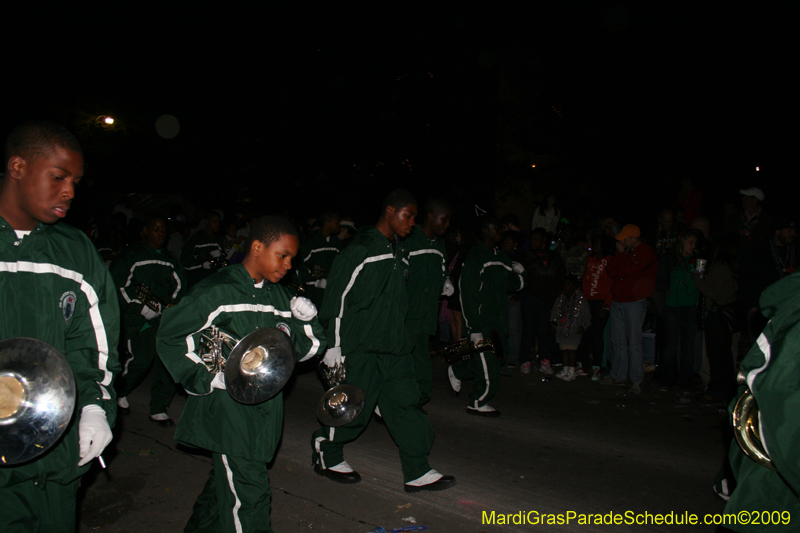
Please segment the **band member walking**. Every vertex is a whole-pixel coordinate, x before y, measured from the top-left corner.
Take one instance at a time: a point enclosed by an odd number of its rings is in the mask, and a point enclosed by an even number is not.
[[[223,264],[225,260],[224,253],[224,243],[219,231],[221,220],[220,214],[212,210],[206,219],[206,227],[193,235],[182,248],[180,261],[186,272],[188,287],[192,287],[200,281],[216,272]]]
[[[360,475],[344,460],[343,445],[356,439],[366,427],[376,404],[380,407],[386,426],[399,448],[406,492],[447,489],[455,484],[454,476],[444,476],[429,467],[428,458],[434,435],[430,422],[419,406],[420,394],[415,375],[411,352],[412,348],[405,322],[408,306],[406,287],[408,264],[407,252],[397,237],[406,237],[411,233],[417,211],[417,201],[406,190],[395,190],[386,197],[377,226],[364,229],[335,260],[329,277],[320,317],[325,329],[330,348],[322,361],[330,368],[343,363],[346,375],[344,382],[362,388],[367,398],[362,413],[348,424],[340,427],[321,427],[312,436],[314,468],[317,473],[340,483],[354,483],[360,481]]]
[[[409,311],[407,321],[408,329],[413,338],[414,345],[412,354],[416,377],[420,390],[420,405],[427,403],[431,399],[432,381],[431,356],[429,350],[429,336],[435,334],[438,324],[438,303],[441,295],[452,296],[454,289],[452,282],[446,277],[445,246],[441,237],[449,226],[452,210],[445,202],[438,200],[429,200],[425,206],[424,218],[421,226],[415,226],[410,236],[405,240],[404,245],[408,253],[409,268],[408,285]]]
[[[104,263],[85,234],[63,222],[83,173],[83,153],[76,139],[63,126],[38,120],[17,126],[8,136],[6,174],[0,185],[0,298],[3,308],[3,318],[0,322],[0,340],[25,336],[44,341],[63,354],[74,375],[77,394],[74,414],[60,440],[51,448],[34,459],[14,466],[0,466],[0,532],[73,532],[76,527],[76,500],[81,476],[88,471],[90,461],[99,456],[112,439],[111,426],[115,422],[116,406],[113,379],[119,368],[117,349],[119,330],[119,309],[112,279]],[[1,416],[6,417],[13,406],[14,391],[8,388],[5,376],[0,384]],[[11,438],[6,426],[0,439]]]
[[[496,332],[501,342],[505,343],[508,335],[508,318],[507,293],[521,290],[524,286],[525,273],[523,265],[512,260],[496,246],[502,239],[499,220],[492,216],[482,217],[481,239],[470,251],[464,260],[459,285],[463,318],[463,332],[476,344],[485,339],[490,341]],[[451,385],[456,392],[460,391],[462,380],[474,379],[466,413],[490,417],[500,416],[500,412],[487,403],[495,396],[499,386],[500,363],[495,354],[490,352],[482,352],[465,361],[459,361],[447,369]]]
[[[175,304],[184,294],[186,287],[184,272],[177,259],[163,246],[167,236],[166,219],[157,215],[150,215],[146,217],[142,233],[142,242],[131,246],[123,255],[111,264],[110,270],[118,291],[122,317],[124,344],[129,356],[115,385],[118,396],[117,402],[121,412],[130,413],[130,407],[126,397],[145,379],[151,367],[155,367],[149,410],[150,420],[167,428],[175,424],[166,413],[177,390],[174,382],[157,356],[156,347],[156,336],[164,308]]]
[[[297,283],[303,287],[308,298],[317,306],[321,306],[325,290],[328,274],[334,260],[341,250],[341,243],[337,235],[340,229],[340,217],[332,211],[324,211],[320,218],[321,228],[313,233],[307,240],[302,243],[298,256],[299,263],[295,271]]]
[[[207,483],[197,499],[185,531],[270,531],[270,490],[267,463],[272,460],[282,432],[283,403],[282,392],[262,403],[247,405],[237,402],[227,392],[223,373],[210,373],[199,354],[203,331],[213,325],[238,340],[259,328],[274,327],[286,332],[294,343],[299,360],[309,359],[324,349],[326,342],[313,305],[307,298],[294,297],[278,282],[285,276],[298,249],[298,236],[290,222],[278,217],[269,216],[257,219],[251,226],[246,255],[242,263],[227,267],[195,286],[179,304],[165,311],[158,335],[158,352],[173,377],[182,384],[190,395],[175,434],[177,442],[212,451],[213,465]]]

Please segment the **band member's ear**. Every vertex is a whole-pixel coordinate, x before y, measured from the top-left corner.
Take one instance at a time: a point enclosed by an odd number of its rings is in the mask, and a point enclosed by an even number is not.
[[[265,247],[261,241],[253,239],[249,253],[256,257],[258,257],[263,251]]]
[[[22,157],[18,156],[12,156],[8,161],[7,167],[8,175],[13,179],[18,179],[22,176],[27,165],[27,163]]]

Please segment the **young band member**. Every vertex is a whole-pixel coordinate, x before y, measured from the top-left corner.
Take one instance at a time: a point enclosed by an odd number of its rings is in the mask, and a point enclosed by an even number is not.
[[[330,368],[342,362],[346,375],[344,382],[361,388],[367,397],[365,407],[355,420],[341,427],[321,427],[312,436],[314,468],[317,473],[340,483],[354,483],[360,481],[360,476],[343,458],[343,445],[357,438],[366,427],[376,404],[380,407],[386,426],[399,448],[406,492],[447,489],[455,484],[454,476],[444,476],[429,467],[428,458],[434,435],[430,422],[419,406],[420,395],[411,354],[412,347],[405,323],[408,306],[406,287],[408,264],[407,251],[396,237],[407,237],[412,230],[417,209],[416,201],[406,190],[395,190],[386,197],[377,226],[364,229],[336,259],[330,273],[320,317],[324,325],[330,348],[322,361]]]
[[[425,206],[424,220],[421,226],[414,226],[410,236],[403,242],[408,254],[409,270],[407,291],[409,300],[409,311],[407,319],[407,325],[409,332],[413,337],[414,346],[412,354],[416,377],[421,392],[420,405],[427,403],[431,399],[432,379],[431,358],[428,345],[430,335],[435,334],[438,324],[438,304],[440,295],[451,296],[454,290],[453,284],[445,275],[445,259],[446,251],[444,241],[440,238],[449,226],[452,210],[449,205],[439,200],[429,200]]]
[[[121,412],[130,412],[127,396],[144,380],[151,367],[155,366],[149,411],[150,419],[164,427],[174,426],[174,422],[167,416],[167,410],[176,392],[176,385],[156,354],[156,336],[164,307],[175,304],[183,295],[186,289],[186,282],[183,269],[173,255],[163,247],[167,235],[165,218],[155,215],[146,217],[142,232],[143,242],[130,246],[123,255],[112,263],[110,268],[118,293],[121,309],[123,328],[123,337],[129,357],[115,385],[118,395],[118,406]]]
[[[218,235],[221,219],[220,215],[216,212],[212,211],[206,219],[207,223],[206,227],[193,235],[184,245],[181,253],[180,262],[185,269],[189,289],[197,283],[216,272],[218,262],[223,260],[224,245],[222,237]]]
[[[175,434],[177,442],[212,451],[213,466],[204,489],[197,499],[185,531],[270,531],[270,491],[267,464],[272,459],[281,436],[283,411],[282,392],[262,403],[247,405],[235,401],[225,389],[224,373],[211,374],[199,355],[201,334],[212,325],[239,340],[259,328],[276,327],[289,335],[301,361],[317,355],[326,345],[314,305],[306,298],[294,297],[278,282],[285,276],[298,249],[298,236],[292,224],[280,217],[268,216],[257,219],[251,226],[246,255],[242,263],[227,267],[195,286],[179,304],[165,310],[157,338],[158,353],[174,378],[182,384],[190,395]]]
[[[295,272],[297,283],[304,287],[305,293],[315,305],[321,306],[325,290],[328,273],[334,260],[341,250],[341,243],[337,235],[340,229],[340,217],[332,211],[324,211],[320,218],[321,228],[313,233],[307,240],[302,243],[298,256],[300,262]]]
[[[521,264],[512,261],[497,245],[502,239],[499,220],[491,216],[482,219],[482,239],[473,247],[465,258],[459,283],[463,317],[463,331],[476,344],[484,339],[490,340],[496,332],[504,343],[508,333],[508,318],[507,293],[521,290],[524,286],[525,272]],[[500,412],[488,404],[499,388],[500,364],[494,352],[481,352],[467,361],[460,361],[447,369],[451,385],[456,392],[460,391],[462,379],[474,379],[467,413],[490,417],[500,416]]]
[[[21,124],[10,133],[6,143],[6,174],[0,189],[0,297],[4,316],[0,323],[0,341],[23,336],[47,342],[64,355],[75,378],[77,394],[74,414],[63,436],[54,446],[31,461],[13,466],[0,466],[0,532],[75,532],[77,493],[81,476],[88,471],[90,461],[99,456],[112,438],[111,428],[116,416],[115,393],[111,383],[119,368],[116,350],[119,326],[119,309],[111,276],[89,239],[80,231],[60,221],[66,216],[83,172],[83,153],[77,141],[62,125],[39,121]],[[0,397],[6,397],[7,390],[0,390]],[[10,438],[5,432],[0,439]]]

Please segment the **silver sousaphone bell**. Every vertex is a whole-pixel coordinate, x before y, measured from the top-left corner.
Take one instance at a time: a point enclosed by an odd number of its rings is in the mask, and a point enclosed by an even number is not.
[[[285,332],[273,327],[260,328],[239,340],[215,327],[203,331],[201,347],[204,349],[200,355],[209,370],[215,373],[224,371],[226,389],[233,399],[244,404],[255,404],[263,402],[273,397],[286,385],[292,374],[296,361],[295,350],[290,338]],[[231,349],[227,359],[223,354],[223,345]]]
[[[364,407],[366,398],[364,392],[357,386],[350,384],[342,384],[346,376],[344,367],[341,362],[330,369],[322,362],[320,367],[323,378],[329,389],[319,401],[317,409],[317,417],[325,426],[336,427],[345,425],[352,421],[360,414]]]
[[[36,339],[19,337],[0,341],[0,465],[15,465],[35,458],[49,449],[64,433],[73,414],[76,400],[76,388],[73,374],[64,356],[48,343]]]

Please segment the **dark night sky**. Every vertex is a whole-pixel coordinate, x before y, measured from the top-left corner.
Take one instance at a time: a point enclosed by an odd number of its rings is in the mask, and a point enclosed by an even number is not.
[[[486,197],[492,184],[527,180],[537,194],[553,190],[576,202],[601,201],[615,209],[674,196],[679,178],[690,177],[700,184],[708,203],[736,199],[736,189],[756,183],[769,192],[788,179],[790,151],[796,144],[797,88],[788,72],[797,65],[790,29],[791,10],[758,6],[717,8],[675,3],[656,6],[649,3],[553,2],[548,5],[511,10],[494,7],[422,8],[386,7],[362,9],[335,7],[238,8],[235,4],[215,9],[168,7],[152,13],[133,3],[121,17],[95,11],[8,14],[4,21],[6,107],[2,119],[3,132],[27,117],[53,117],[79,132],[87,152],[87,177],[95,192],[180,192],[201,204],[200,191],[222,199],[249,195],[268,212],[288,201],[291,208],[318,209],[330,200],[355,210],[354,190],[377,202],[390,187],[402,184],[421,196],[437,191],[465,202]],[[154,121],[165,112],[179,118],[181,131],[169,141],[156,135]],[[109,132],[90,123],[98,114],[116,117],[118,129]]]

